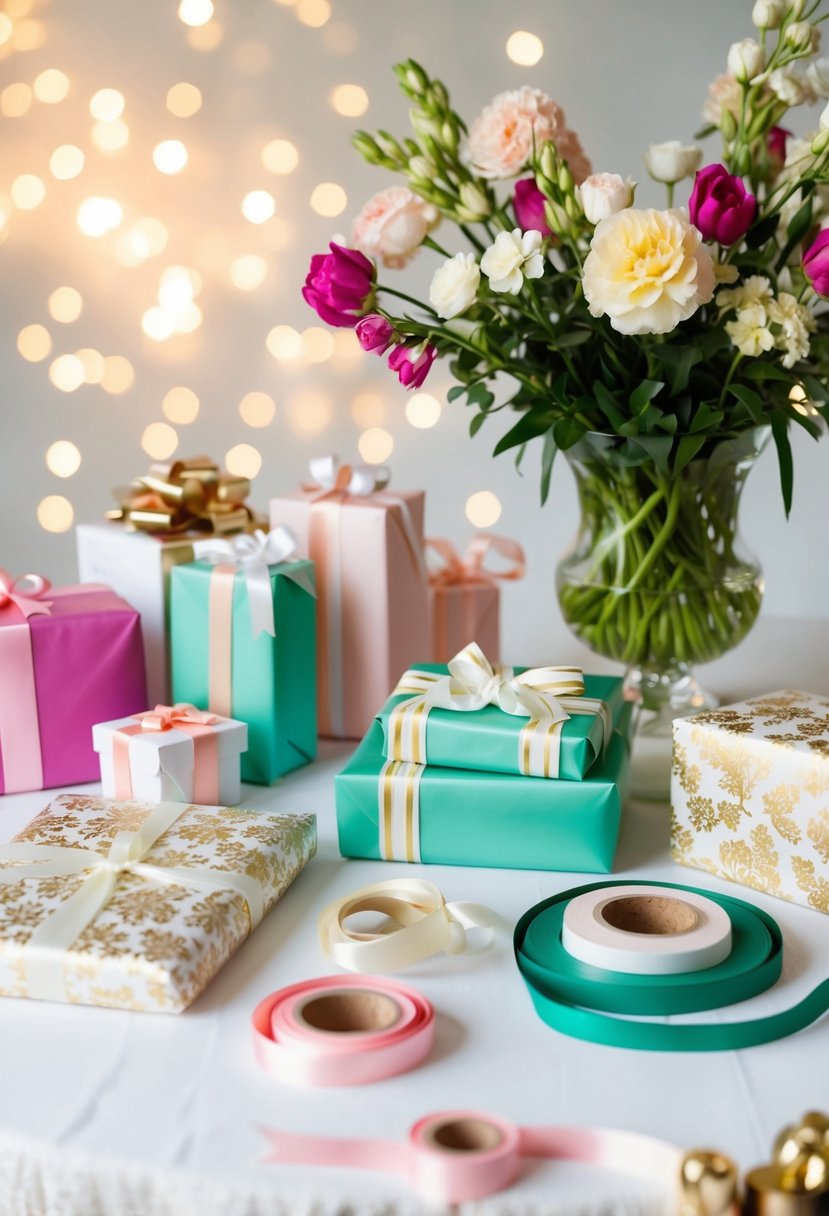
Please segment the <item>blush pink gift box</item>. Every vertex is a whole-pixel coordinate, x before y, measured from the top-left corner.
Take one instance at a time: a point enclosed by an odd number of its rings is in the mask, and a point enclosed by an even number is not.
[[[316,563],[318,610],[317,616],[319,731],[325,737],[362,738],[403,672],[430,651],[428,589],[423,552],[424,492],[385,490],[385,469],[341,466],[327,457],[321,463],[331,471],[328,479],[314,460],[311,472],[324,484],[270,501],[271,526],[288,525],[298,537],[298,553]]]
[[[139,614],[107,588],[99,585],[77,585],[54,589],[36,575],[13,581],[0,571],[0,794],[95,781],[99,779],[98,758],[91,743],[93,724],[129,715],[146,707],[146,691],[143,648]]]

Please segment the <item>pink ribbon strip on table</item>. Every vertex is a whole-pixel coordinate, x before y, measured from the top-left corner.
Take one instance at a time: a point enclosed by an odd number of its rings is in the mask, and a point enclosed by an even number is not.
[[[457,1204],[488,1197],[508,1187],[516,1179],[522,1157],[536,1157],[571,1161],[614,1170],[627,1175],[660,1183],[665,1187],[668,1204],[677,1203],[683,1153],[676,1147],[652,1137],[630,1132],[596,1128],[560,1127],[519,1127],[489,1113],[455,1110],[426,1116],[412,1126],[405,1141],[327,1138],[262,1128],[271,1146],[266,1162],[356,1168],[397,1174],[411,1184],[423,1199],[439,1204]],[[666,1204],[666,1211],[677,1209]]]
[[[116,799],[132,799],[133,791],[130,758],[130,738],[141,733],[161,733],[171,730],[179,730],[193,737],[194,751],[194,764],[193,803],[211,806],[219,803],[219,770],[218,737],[214,729],[218,715],[199,710],[189,703],[178,703],[172,706],[156,705],[155,710],[133,715],[135,724],[123,726],[113,734],[113,758]]]
[[[435,1017],[432,1004],[412,988],[383,977],[345,975],[305,981],[276,991],[259,1003],[252,1016],[255,1058],[261,1067],[282,1083],[306,1086],[345,1086],[369,1083],[391,1077],[414,1068],[428,1055],[434,1041]],[[312,1003],[335,999],[356,998],[380,1004],[381,1017],[378,1026],[363,1030],[346,1025],[321,1027],[310,1023]]]
[[[2,759],[5,793],[42,788],[43,779],[42,758],[34,667],[29,620],[32,615],[50,615],[53,601],[42,598],[51,590],[51,582],[39,574],[26,574],[13,578],[7,571],[0,569],[0,755]]]
[[[511,581],[523,578],[527,567],[523,547],[513,539],[489,533],[479,533],[471,540],[462,557],[451,541],[445,538],[427,538],[424,543],[426,551],[432,550],[440,559],[442,564],[429,568],[429,582],[433,589],[459,586],[465,591],[479,585],[496,585],[498,581]],[[439,602],[434,615],[435,647],[440,654],[449,652],[447,604]],[[464,633],[467,640],[476,634],[478,627],[474,614],[474,598],[464,594]],[[484,564],[489,553],[497,554],[511,564],[500,570],[487,569]]]

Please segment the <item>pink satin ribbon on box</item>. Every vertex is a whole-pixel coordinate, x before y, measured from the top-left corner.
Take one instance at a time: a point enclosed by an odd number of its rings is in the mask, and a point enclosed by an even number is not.
[[[457,1110],[425,1116],[412,1126],[405,1142],[331,1138],[262,1129],[271,1147],[265,1162],[357,1168],[397,1174],[411,1184],[423,1199],[440,1204],[456,1204],[481,1199],[505,1189],[516,1179],[522,1157],[536,1157],[571,1161],[609,1169],[664,1185],[668,1204],[677,1204],[682,1154],[678,1148],[655,1138],[630,1132],[596,1128],[560,1127],[517,1127],[506,1120],[487,1113]]]
[[[136,735],[149,732],[154,733],[178,730],[188,734],[194,739],[194,776],[192,801],[197,804],[213,806],[219,804],[219,770],[218,737],[213,727],[218,720],[215,714],[203,711],[188,703],[179,703],[173,706],[157,705],[154,710],[134,715],[135,724],[122,727],[113,734],[113,762],[116,799],[132,799],[133,791],[130,758],[130,739]]]
[[[428,569],[430,586],[436,593],[448,587],[461,587],[463,594],[464,642],[478,635],[478,622],[475,616],[475,597],[470,592],[483,585],[496,586],[499,581],[511,581],[523,578],[526,567],[525,551],[518,542],[510,538],[488,533],[479,533],[471,540],[462,557],[451,541],[445,538],[427,538],[424,543],[426,553],[431,550],[441,559],[442,565]],[[449,608],[447,596],[436,594],[433,616],[434,647],[439,656],[448,655],[450,651],[448,614]],[[501,570],[487,569],[484,564],[489,553],[497,554],[511,564]],[[446,661],[440,656],[436,661]]]
[[[52,600],[42,598],[51,590],[51,582],[39,574],[26,574],[13,578],[7,571],[0,569],[0,755],[2,759],[5,793],[42,788],[43,780],[42,758],[32,645],[29,618],[34,615],[51,615]]]
[[[341,465],[337,456],[332,454],[310,460],[310,469],[313,482],[300,488],[317,510],[312,510],[309,527],[309,551],[326,556],[325,628],[318,630],[318,670],[328,675],[320,684],[320,720],[331,724],[332,734],[342,736],[344,723],[342,574],[343,562],[339,510],[331,510],[344,505],[383,505],[397,507],[407,548],[418,572],[425,582],[427,575],[424,553],[417,536],[409,507],[404,499],[384,492],[391,477],[386,466]]]
[[[252,1017],[255,1058],[262,1068],[284,1084],[310,1086],[346,1086],[370,1083],[397,1075],[413,1068],[429,1055],[434,1039],[434,1010],[431,1003],[414,990],[393,980],[370,976],[334,976],[299,983],[275,992],[259,1003]],[[328,1031],[315,1028],[302,1020],[302,1008],[315,998],[356,992],[382,997],[397,1006],[398,1016],[388,1028],[374,1031]]]

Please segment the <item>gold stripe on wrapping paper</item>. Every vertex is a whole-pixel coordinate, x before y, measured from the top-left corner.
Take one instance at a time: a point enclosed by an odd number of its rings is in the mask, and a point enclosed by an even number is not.
[[[383,835],[383,856],[385,860],[393,860],[392,827],[392,808],[393,786],[392,781],[394,774],[399,768],[401,762],[393,761],[385,765],[381,773],[383,817],[382,831]]]
[[[529,775],[530,771],[530,753],[531,737],[532,731],[536,723],[531,722],[522,728],[519,737],[520,759],[519,765],[522,775]]]
[[[549,728],[545,734],[544,744],[543,765],[543,774],[545,778],[549,778],[551,774],[551,732]]]
[[[414,781],[414,774],[410,769],[406,776],[406,788],[405,792],[406,808],[405,813],[406,817],[405,822],[406,856],[407,862],[413,863],[415,859],[414,852],[413,825],[414,799],[415,794]]]
[[[385,860],[415,862],[419,860],[419,839],[415,839],[415,823],[418,812],[418,779],[423,766],[408,761],[386,761],[379,777],[379,801],[381,812],[379,827],[381,857]],[[395,847],[395,838],[401,843],[402,854]],[[402,814],[402,821],[395,818]]]

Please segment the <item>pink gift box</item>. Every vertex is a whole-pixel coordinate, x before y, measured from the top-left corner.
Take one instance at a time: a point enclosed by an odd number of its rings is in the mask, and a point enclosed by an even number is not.
[[[144,658],[139,614],[109,589],[98,585],[78,585],[42,591],[35,601],[22,595],[0,597],[0,794],[97,781],[99,776],[98,758],[92,746],[92,725],[134,713],[146,707]]]
[[[432,626],[432,662],[446,664],[471,641],[476,641],[492,664],[500,663],[500,587],[489,579],[452,585],[433,583],[430,589],[430,610]]]
[[[302,492],[271,500],[271,524],[291,527],[299,541],[298,554],[315,561],[319,609],[317,613],[319,730],[322,736],[361,738],[404,671],[430,651],[428,591],[423,553],[424,492],[384,490],[364,495],[352,495],[343,491],[320,496],[318,492]]]

